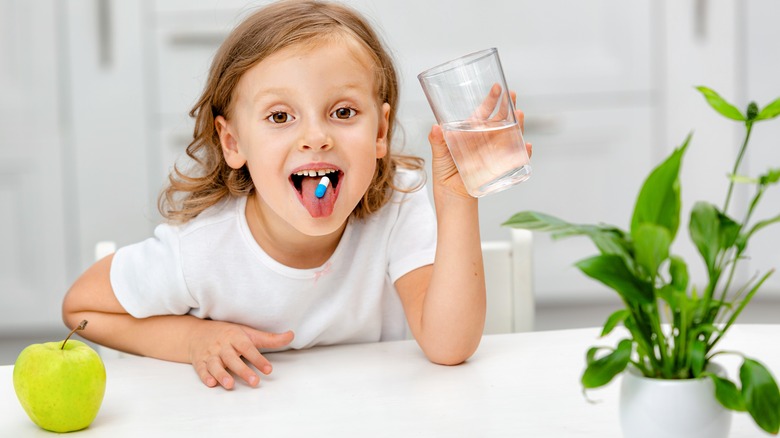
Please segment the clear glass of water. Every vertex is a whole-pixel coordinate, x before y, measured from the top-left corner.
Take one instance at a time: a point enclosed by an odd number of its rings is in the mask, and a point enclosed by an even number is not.
[[[497,50],[491,48],[458,58],[420,73],[418,77],[436,119],[443,131],[448,147],[466,188],[471,196],[480,197],[501,191],[528,179],[531,174],[531,167],[521,130],[515,115],[515,109],[509,93]]]

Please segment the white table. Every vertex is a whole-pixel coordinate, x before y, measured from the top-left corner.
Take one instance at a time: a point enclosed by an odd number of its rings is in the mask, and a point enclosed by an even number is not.
[[[591,405],[582,395],[579,380],[587,347],[600,343],[597,329],[571,330],[485,336],[476,354],[466,363],[450,368],[429,363],[413,341],[336,346],[269,354],[274,370],[256,389],[241,384],[231,391],[203,386],[190,365],[133,357],[105,361],[108,376],[106,396],[96,422],[76,436],[91,437],[263,436],[448,437],[619,437],[618,406],[619,379],[604,389],[589,392],[589,397],[600,402]],[[780,375],[780,325],[736,325],[722,343],[722,348],[737,349],[764,362],[776,376]],[[0,437],[51,437],[29,420],[16,399],[12,383],[12,366],[1,366],[0,371]],[[765,437],[746,414],[734,414],[731,437]],[[734,376],[738,362],[736,358],[720,360]],[[614,339],[602,343],[614,345]]]

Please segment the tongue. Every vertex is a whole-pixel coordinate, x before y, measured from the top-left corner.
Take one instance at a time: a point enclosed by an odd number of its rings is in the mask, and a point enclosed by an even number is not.
[[[332,185],[328,185],[325,195],[321,198],[316,198],[316,188],[322,177],[304,177],[301,186],[301,202],[313,218],[329,216],[332,212],[336,198]]]

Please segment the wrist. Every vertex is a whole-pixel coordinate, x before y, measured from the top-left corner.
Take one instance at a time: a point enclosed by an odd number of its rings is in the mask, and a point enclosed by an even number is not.
[[[440,214],[442,210],[449,209],[468,210],[472,210],[476,211],[478,208],[478,198],[473,197],[466,192],[464,187],[462,191],[456,191],[446,186],[434,184],[433,189],[433,196],[437,214]]]

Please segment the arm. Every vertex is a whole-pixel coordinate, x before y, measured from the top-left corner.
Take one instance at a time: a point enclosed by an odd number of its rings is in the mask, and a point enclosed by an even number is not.
[[[437,214],[437,245],[434,265],[425,266],[410,272],[397,280],[396,287],[401,298],[411,331],[425,354],[432,362],[449,365],[461,363],[473,354],[479,344],[484,326],[486,301],[484,275],[479,231],[477,199],[468,195],[451,159],[439,127],[435,125],[428,137],[433,149],[434,201]],[[453,167],[447,167],[447,160]]]
[[[436,257],[433,265],[420,268],[401,277],[396,283],[412,333],[428,358],[435,363],[454,365],[464,361],[473,354],[480,342],[485,321],[486,301],[485,283],[478,218],[478,200],[468,195],[447,147],[440,126],[434,126],[429,135],[432,151],[433,192],[438,224]],[[516,115],[522,127],[524,116],[519,110]]]
[[[275,348],[287,345],[292,339],[292,332],[277,335],[258,331],[248,327],[219,321],[203,320],[190,315],[169,315],[138,319],[128,314],[116,297],[110,283],[111,255],[94,264],[74,284],[64,298],[62,311],[65,324],[72,329],[85,319],[90,321],[89,329],[80,333],[85,338],[108,347],[136,354],[172,361],[192,364],[203,382],[209,386],[216,386],[217,382],[228,389],[235,383],[226,368],[234,372],[252,386],[258,385],[259,377],[240,359],[241,355],[265,375],[271,372],[271,365],[257,350],[262,347]]]

